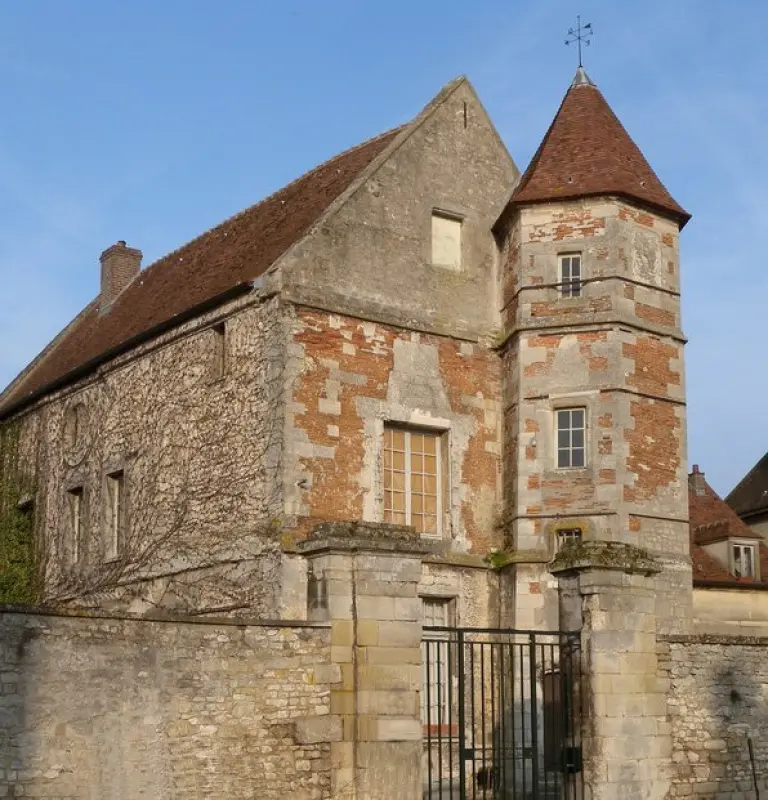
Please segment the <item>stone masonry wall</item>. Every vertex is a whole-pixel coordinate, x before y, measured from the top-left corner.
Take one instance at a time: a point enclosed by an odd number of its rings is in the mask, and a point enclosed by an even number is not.
[[[667,689],[667,713],[672,735],[672,787],[669,798],[690,797],[735,800],[751,800],[756,797],[747,739],[752,739],[758,785],[763,797],[768,787],[768,637],[691,635],[662,637],[658,644],[659,670]]]
[[[267,521],[279,516],[279,459],[282,431],[281,408],[284,342],[279,305],[275,299],[260,303],[250,296],[225,306],[110,362],[97,373],[32,407],[20,416],[24,462],[36,483],[35,514],[44,552],[47,601],[76,601],[100,608],[143,613],[157,607],[186,611],[242,611],[266,617],[277,616],[272,590],[280,559],[278,538]],[[109,521],[108,475],[122,472],[121,530],[115,545]],[[74,530],[71,502],[73,491],[80,491],[80,534]]]
[[[329,736],[322,733],[330,717],[331,682],[337,680],[339,667],[330,664],[330,628],[320,623],[259,625],[221,621],[182,621],[34,614],[5,609],[0,612],[0,797],[35,797],[50,800],[96,800],[238,798],[310,800],[330,797],[331,768]]]
[[[491,229],[519,173],[480,102],[466,79],[451,84],[430,104],[405,137],[395,143],[389,155],[367,179],[306,238],[280,261],[284,297],[300,304],[420,331],[476,339],[499,327],[495,250]],[[437,210],[461,220],[461,268],[455,269],[431,263],[431,216]]]
[[[443,460],[443,550],[484,555],[496,544],[496,516],[499,510],[500,438],[499,359],[485,345],[408,331],[330,313],[299,308],[296,313],[289,370],[295,370],[287,412],[284,484],[287,517],[294,521],[296,538],[302,538],[313,526],[326,521],[383,521],[382,451],[384,423],[435,430],[443,435],[446,456]]]
[[[657,622],[661,631],[685,629],[690,612],[690,569],[687,521],[686,426],[677,224],[612,197],[534,205],[520,209],[499,234],[502,271],[504,454],[505,545],[531,564],[517,569],[515,589],[518,600],[527,595],[534,619],[548,617],[537,610],[556,603],[556,596],[546,588],[545,566],[535,567],[553,554],[558,528],[580,528],[585,541],[598,540],[620,542],[649,549],[664,567],[657,581]],[[583,469],[557,467],[556,411],[574,407],[585,409],[586,460]],[[578,297],[563,296],[559,271],[559,256],[576,253],[581,255],[582,283]],[[531,586],[545,589],[534,596]]]

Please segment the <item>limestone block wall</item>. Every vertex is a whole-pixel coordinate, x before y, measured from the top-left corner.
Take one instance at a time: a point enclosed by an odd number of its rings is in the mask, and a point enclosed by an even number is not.
[[[0,796],[77,800],[127,800],[131,798],[288,798],[306,800],[330,797],[331,682],[337,679],[338,667],[330,664],[330,628],[323,624],[258,624],[59,615],[1,610],[0,619]]]
[[[724,798],[744,800],[756,797],[748,740],[752,739],[757,781],[762,797],[768,789],[768,637],[689,635],[661,637],[657,646],[660,673],[667,689],[667,713],[672,739],[672,788],[668,797]]]
[[[746,635],[768,635],[768,592],[748,588],[742,589],[703,587],[695,587],[693,591],[693,612],[695,629],[701,633],[702,628],[711,633],[724,633]]]

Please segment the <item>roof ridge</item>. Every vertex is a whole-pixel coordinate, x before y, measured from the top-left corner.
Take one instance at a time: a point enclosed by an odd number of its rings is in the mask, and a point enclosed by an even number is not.
[[[746,485],[763,464],[763,462],[768,462],[768,450],[757,461],[744,477],[732,489],[725,498],[725,500],[730,506],[730,498],[742,485]]]

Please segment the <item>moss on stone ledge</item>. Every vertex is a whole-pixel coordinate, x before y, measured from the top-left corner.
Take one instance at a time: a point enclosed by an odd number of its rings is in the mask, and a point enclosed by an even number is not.
[[[635,574],[650,575],[660,571],[660,567],[645,549],[621,542],[587,541],[571,544],[562,548],[551,564],[550,571],[556,574],[579,571],[585,569],[603,569],[619,571]]]

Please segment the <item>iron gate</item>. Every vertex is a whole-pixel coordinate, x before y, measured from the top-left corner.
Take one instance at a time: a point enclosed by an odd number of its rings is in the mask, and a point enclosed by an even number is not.
[[[424,726],[424,800],[548,800],[552,798],[581,799],[581,694],[579,690],[579,633],[569,633],[467,628],[425,627],[422,645],[422,719]]]

